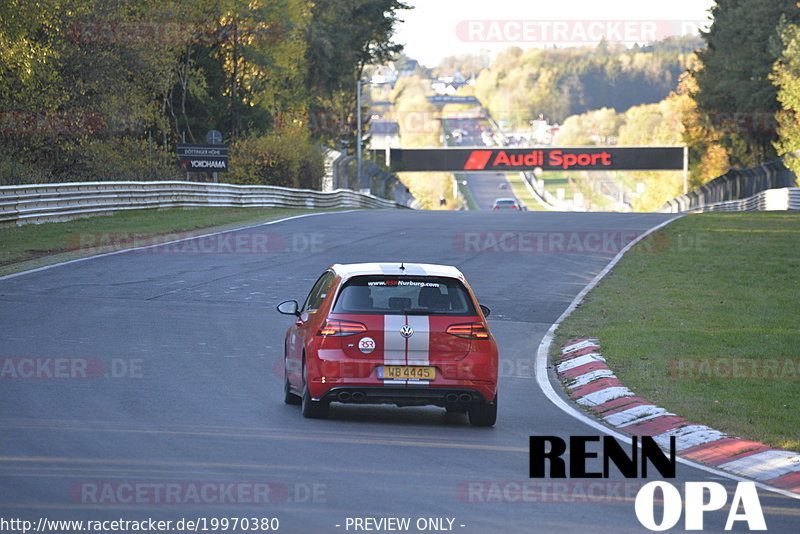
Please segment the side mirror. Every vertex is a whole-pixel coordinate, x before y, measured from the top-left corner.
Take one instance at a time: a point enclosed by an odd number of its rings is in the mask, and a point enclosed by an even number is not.
[[[491,313],[489,308],[483,305],[479,305],[480,308],[484,316],[484,317],[488,317],[490,314]]]
[[[294,300],[291,300],[280,303],[277,307],[277,309],[281,314],[298,316],[300,315],[298,309],[298,302]]]

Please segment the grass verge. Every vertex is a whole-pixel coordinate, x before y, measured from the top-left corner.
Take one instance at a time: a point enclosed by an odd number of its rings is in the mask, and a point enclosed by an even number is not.
[[[559,188],[564,189],[565,199],[572,198],[573,192],[568,182],[568,173],[562,172],[549,171],[542,174],[541,178],[543,179],[546,190],[555,196]]]
[[[722,213],[690,215],[674,222],[634,247],[558,329],[554,351],[571,339],[590,336],[599,338],[608,363],[623,383],[644,398],[694,422],[705,424],[734,436],[752,439],[780,448],[800,450],[800,355],[798,344],[800,305],[800,213]]]
[[[472,196],[468,186],[463,183],[462,175],[457,174],[455,175],[457,182],[459,191],[462,197],[465,201],[469,210],[477,210],[479,209],[477,204]]]
[[[453,194],[454,177],[452,173],[446,172],[399,172],[398,176],[402,183],[409,189],[411,193],[420,203],[424,209],[433,210],[451,210],[460,208],[460,201]],[[440,204],[441,199],[445,199],[445,205]]]
[[[121,242],[134,239],[140,243],[154,242],[153,237],[179,233],[178,238],[235,228],[295,215],[335,210],[292,209],[274,208],[207,208],[185,209],[176,208],[163,210],[139,210],[62,222],[23,225],[0,228],[0,276],[99,253],[94,246],[88,246],[87,241],[106,252],[113,250]]]

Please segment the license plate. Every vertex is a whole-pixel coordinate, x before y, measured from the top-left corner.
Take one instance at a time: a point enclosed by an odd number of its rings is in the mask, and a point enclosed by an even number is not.
[[[404,380],[435,380],[435,367],[425,366],[383,366],[378,368],[378,377],[381,379]]]

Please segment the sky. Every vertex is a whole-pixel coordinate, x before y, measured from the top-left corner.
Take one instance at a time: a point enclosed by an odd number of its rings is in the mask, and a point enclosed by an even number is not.
[[[709,11],[715,0],[670,0],[666,2],[651,0],[452,0],[404,0],[416,9],[399,11],[399,17],[405,21],[396,28],[395,41],[406,44],[405,53],[429,67],[435,67],[444,57],[468,53],[477,54],[486,49],[492,55],[509,46],[518,46],[522,48],[596,44],[599,36],[608,35],[630,44],[664,37],[670,35],[696,32],[697,26],[708,25]]]

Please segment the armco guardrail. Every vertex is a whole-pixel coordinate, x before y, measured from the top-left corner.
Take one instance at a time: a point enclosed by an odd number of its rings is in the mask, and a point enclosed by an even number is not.
[[[0,186],[0,225],[63,221],[81,217],[131,210],[185,207],[273,207],[296,208],[390,208],[405,207],[392,201],[348,190],[339,190],[328,192],[270,186],[219,184],[176,181],[157,181],[153,182],[96,182],[10,186]]]
[[[697,212],[738,211],[800,211],[800,188],[781,188],[762,191],[757,194],[745,199],[720,202],[698,207],[690,211]]]
[[[749,198],[764,190],[793,187],[796,180],[795,174],[784,165],[783,160],[779,159],[749,169],[732,169],[726,173],[691,191],[664,204],[658,211],[672,213],[695,211],[708,205]]]
[[[362,177],[368,185],[371,194],[385,198],[393,198],[396,203],[415,209],[419,208],[420,204],[400,181],[397,176],[382,169],[374,162],[367,160],[362,160]],[[325,168],[322,190],[329,191],[338,188],[356,190],[362,186],[357,179],[357,162],[356,157],[346,155],[341,152],[328,148],[324,148]]]

